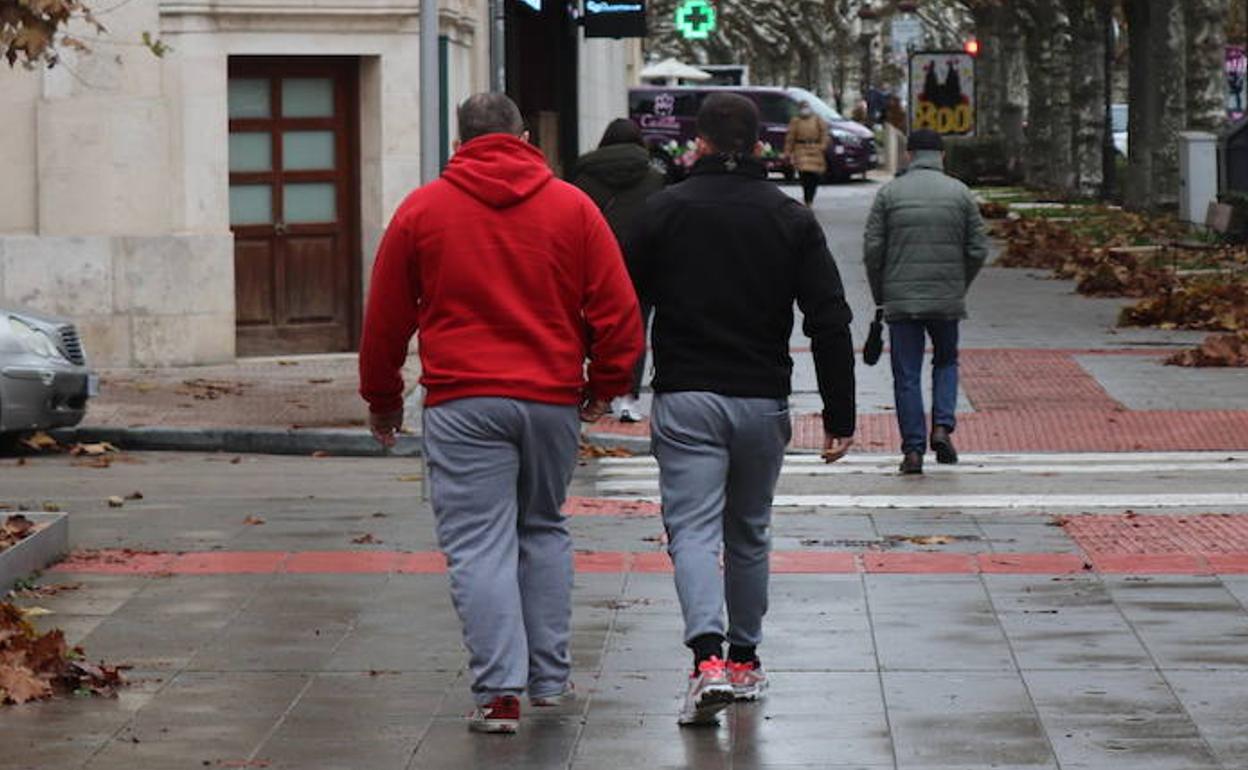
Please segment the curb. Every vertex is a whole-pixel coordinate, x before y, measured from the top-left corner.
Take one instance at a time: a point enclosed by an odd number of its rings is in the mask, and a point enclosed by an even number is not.
[[[313,429],[150,427],[121,428],[109,427],[81,427],[50,432],[62,444],[108,442],[122,449],[137,451],[184,451],[284,455],[310,455],[317,452],[344,457],[415,457],[421,455],[421,440],[419,435],[400,435],[396,446],[389,450],[382,449],[368,432],[348,429]]]
[[[68,539],[69,519],[66,513],[51,514],[17,511],[35,523],[45,527],[0,553],[0,598],[9,591],[18,581],[42,570],[62,558],[69,552]]]

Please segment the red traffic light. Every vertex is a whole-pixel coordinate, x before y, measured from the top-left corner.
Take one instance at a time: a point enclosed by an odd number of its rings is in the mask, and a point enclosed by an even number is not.
[[[964,48],[965,52],[973,56],[977,56],[980,52],[980,42],[976,39],[973,38],[966,41]]]

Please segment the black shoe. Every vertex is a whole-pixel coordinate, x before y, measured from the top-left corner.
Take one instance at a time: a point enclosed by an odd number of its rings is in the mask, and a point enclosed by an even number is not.
[[[918,452],[906,452],[899,469],[901,474],[906,475],[918,475],[923,473],[923,455]]]
[[[949,429],[944,426],[935,426],[932,431],[930,442],[931,448],[935,451],[938,464],[956,464],[958,460],[958,455],[951,438]]]

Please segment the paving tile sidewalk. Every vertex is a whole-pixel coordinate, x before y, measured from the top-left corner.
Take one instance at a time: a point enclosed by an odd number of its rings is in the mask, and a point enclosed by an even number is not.
[[[358,394],[357,357],[353,354],[254,359],[240,359],[237,363],[216,366],[102,370],[101,396],[91,401],[84,425],[93,427],[314,428],[362,428],[366,423],[367,409]],[[406,381],[415,382],[419,366],[413,357],[404,373]]]

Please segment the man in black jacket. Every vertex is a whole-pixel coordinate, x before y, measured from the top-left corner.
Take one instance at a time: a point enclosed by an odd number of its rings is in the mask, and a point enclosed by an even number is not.
[[[795,300],[804,314],[804,331],[811,339],[820,393],[824,402],[825,461],[839,460],[854,442],[855,406],[851,317],[839,274],[814,215],[766,180],[765,166],[757,159],[759,115],[753,101],[728,93],[708,97],[697,117],[699,158],[688,181],[651,196],[629,248],[630,269],[641,299],[656,306],[653,342],[656,369],[652,443],[660,468],[664,520],[685,624],[685,641],[694,652],[694,668],[680,717],[681,724],[713,723],[729,701],[758,698],[768,684],[756,651],[767,606],[769,527],[773,495],[792,430],[788,408],[792,363],[789,350]],[[729,643],[728,661],[723,660],[724,639]]]

